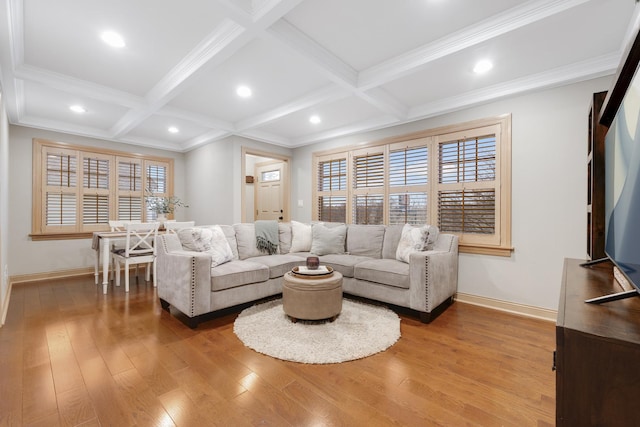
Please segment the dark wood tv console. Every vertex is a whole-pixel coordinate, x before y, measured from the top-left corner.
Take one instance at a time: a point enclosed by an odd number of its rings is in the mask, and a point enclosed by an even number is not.
[[[640,297],[606,303],[600,305],[586,304],[584,300],[602,295],[622,291],[613,278],[613,266],[609,261],[587,268],[578,265],[584,260],[565,259],[556,330],[557,347],[555,356],[556,382],[556,426],[640,426],[640,405],[636,402],[640,395]]]

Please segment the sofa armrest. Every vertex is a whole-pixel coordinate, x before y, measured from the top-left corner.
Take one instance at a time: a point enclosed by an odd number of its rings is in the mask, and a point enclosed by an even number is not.
[[[161,243],[158,248],[157,271],[157,285],[159,298],[165,301],[189,317],[193,317],[210,312],[211,292],[211,255],[205,252],[196,252],[177,250],[167,251],[167,245]]]
[[[449,245],[444,245],[440,241],[439,248],[448,247],[449,251],[435,250],[412,253],[410,257],[410,302],[411,308],[424,312],[430,312],[457,292],[458,274],[458,239],[456,235],[440,235],[438,240],[447,238]]]

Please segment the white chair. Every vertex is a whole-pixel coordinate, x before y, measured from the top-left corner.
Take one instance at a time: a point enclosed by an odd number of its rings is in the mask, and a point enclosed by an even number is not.
[[[190,228],[195,226],[195,221],[186,221],[182,222],[174,221],[172,222],[166,222],[164,225],[167,232],[168,233],[176,233],[180,229],[186,228]]]
[[[156,248],[155,241],[156,241],[159,223],[155,222],[152,223],[130,223],[126,225],[126,241],[124,249],[117,249],[113,253],[116,269],[116,286],[120,286],[120,264],[124,262],[125,278],[125,292],[129,292],[129,265],[136,264],[147,263],[146,274],[146,280],[150,281],[151,267],[153,268],[153,286],[156,287]]]
[[[142,222],[139,220],[110,220],[108,221],[110,228],[111,232],[126,232],[126,225],[130,223],[136,223],[138,224]],[[114,242],[109,250],[112,254],[110,258],[110,263],[114,264],[115,262],[113,258],[113,253],[119,248],[116,248],[116,243]],[[109,266],[110,279],[112,278],[113,272],[112,265]],[[136,267],[136,274],[137,272],[137,265]]]

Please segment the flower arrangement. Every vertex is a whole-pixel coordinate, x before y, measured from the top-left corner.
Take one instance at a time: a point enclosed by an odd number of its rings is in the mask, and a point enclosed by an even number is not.
[[[173,214],[177,207],[190,207],[176,196],[157,196],[149,191],[145,197],[146,203],[148,207],[158,215],[162,215]]]

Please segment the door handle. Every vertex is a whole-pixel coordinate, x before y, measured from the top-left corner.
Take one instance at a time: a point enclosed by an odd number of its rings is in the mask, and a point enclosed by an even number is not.
[[[283,217],[281,216],[277,219],[282,220],[283,220]]]

